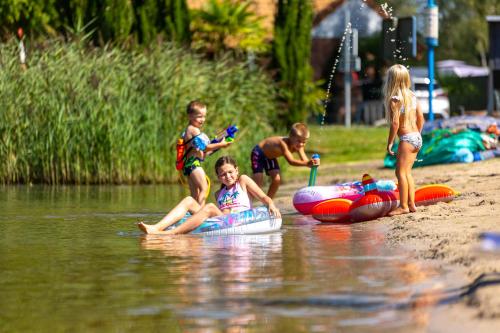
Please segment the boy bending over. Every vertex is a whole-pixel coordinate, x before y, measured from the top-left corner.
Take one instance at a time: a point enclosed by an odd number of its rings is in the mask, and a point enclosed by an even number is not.
[[[251,161],[254,181],[262,188],[264,180],[263,170],[272,179],[267,194],[270,198],[274,198],[281,182],[280,169],[277,158],[283,155],[288,163],[293,166],[301,166],[310,167],[321,164],[319,159],[308,159],[305,153],[304,148],[306,143],[309,138],[309,131],[306,125],[302,123],[295,123],[292,126],[288,137],[274,136],[263,139],[259,144],[254,147],[251,153]],[[292,153],[298,153],[300,159],[295,159]]]

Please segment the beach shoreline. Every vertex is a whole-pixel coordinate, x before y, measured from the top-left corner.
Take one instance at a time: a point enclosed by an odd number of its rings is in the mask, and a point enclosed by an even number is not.
[[[478,235],[483,232],[500,232],[500,158],[468,164],[452,164],[431,166],[413,169],[413,174],[417,188],[429,184],[446,184],[460,194],[451,202],[422,207],[415,213],[393,217],[387,217],[364,223],[377,223],[388,228],[386,239],[388,246],[407,250],[415,259],[424,261],[438,268],[461,272],[470,283],[483,274],[500,273],[500,253],[493,254],[481,251]],[[429,330],[439,332],[443,331],[466,332],[472,329],[477,332],[498,332],[500,325],[500,285],[492,285],[484,288],[480,288],[470,296],[465,297],[463,301],[455,304],[447,305],[446,314],[442,319],[435,319]],[[342,182],[361,180],[363,173],[369,173],[373,178],[384,179],[395,179],[394,170],[384,169],[381,161],[363,162],[328,165],[322,165],[318,172],[318,185],[327,185]],[[281,197],[276,200],[279,206],[292,206],[291,198],[299,183],[295,180],[286,184],[281,192],[287,192],[287,198]]]

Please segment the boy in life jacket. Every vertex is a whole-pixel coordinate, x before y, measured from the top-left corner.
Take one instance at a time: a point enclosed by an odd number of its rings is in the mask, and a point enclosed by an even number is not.
[[[207,111],[206,105],[198,101],[191,101],[187,107],[187,112],[189,123],[178,142],[177,149],[177,157],[176,166],[177,170],[182,170],[182,172],[188,179],[188,184],[190,189],[191,195],[202,207],[205,203],[209,186],[207,181],[205,172],[201,166],[201,162],[203,162],[206,155],[210,152],[227,147],[232,144],[232,141],[223,140],[217,143],[211,143],[207,135],[200,130],[205,122]]]

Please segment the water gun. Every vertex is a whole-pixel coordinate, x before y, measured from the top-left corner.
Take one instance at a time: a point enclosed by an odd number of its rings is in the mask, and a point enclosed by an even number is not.
[[[221,142],[224,140],[228,142],[233,141],[236,133],[239,129],[234,125],[232,125],[222,131],[214,138],[209,142],[209,144],[213,144]],[[205,151],[207,146],[207,144],[202,138],[198,136],[193,139],[193,146],[199,150],[201,151]],[[216,152],[218,149],[215,150],[210,152],[210,154]]]
[[[224,139],[227,143],[228,142],[234,141],[235,136],[239,129],[238,129],[236,125],[230,125],[225,129],[218,134],[215,138],[211,140],[210,144],[218,143],[222,142]],[[217,149],[212,152],[215,152],[220,149]]]
[[[311,167],[309,179],[308,186],[315,186],[316,181],[317,171],[318,165],[314,165]],[[319,159],[321,155],[317,154],[313,154],[311,158],[314,159]]]
[[[234,141],[235,136],[238,131],[238,129],[236,125],[231,125],[219,133],[211,142],[212,143],[218,143],[223,141],[221,140],[224,140],[228,142],[233,141]]]

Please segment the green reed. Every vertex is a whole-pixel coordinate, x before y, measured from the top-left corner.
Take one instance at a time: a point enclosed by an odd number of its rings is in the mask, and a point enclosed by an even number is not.
[[[187,124],[185,109],[189,101],[198,99],[208,104],[208,113],[205,131],[210,135],[233,123],[241,129],[235,143],[225,151],[208,158],[206,168],[213,177],[212,167],[215,159],[223,153],[229,153],[238,160],[243,171],[248,171],[250,151],[253,145],[272,132],[272,125],[276,125],[275,106],[275,88],[271,80],[261,71],[251,71],[243,64],[226,59],[215,62],[207,62],[183,49],[165,44],[143,52],[124,51],[117,48],[89,49],[76,44],[51,40],[29,52],[28,70],[22,72],[17,59],[17,46],[14,41],[0,45],[0,98],[2,105],[0,112],[0,183],[23,183],[40,182],[53,184],[68,183],[142,183],[175,181],[178,177],[175,168],[175,141]]]

